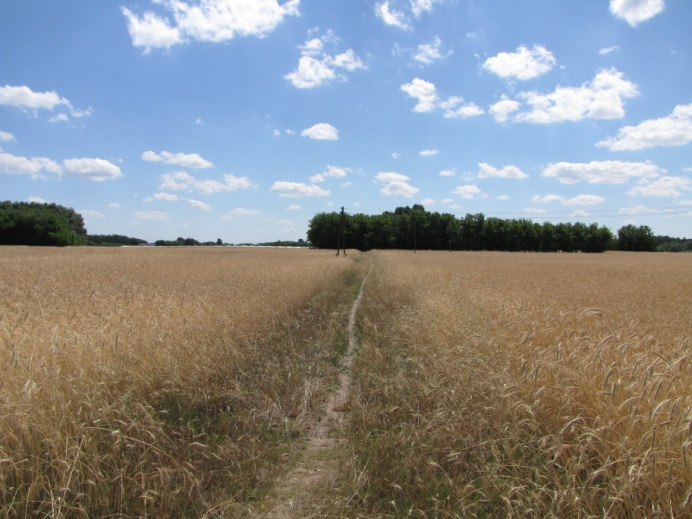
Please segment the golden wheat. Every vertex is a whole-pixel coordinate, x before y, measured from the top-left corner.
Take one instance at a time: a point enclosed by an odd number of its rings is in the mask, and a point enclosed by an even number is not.
[[[351,260],[334,261],[333,253],[320,251],[222,248],[86,248],[56,249],[0,247],[0,517],[43,515],[54,517],[117,515],[223,515],[237,503],[251,498],[278,468],[306,413],[311,413],[328,392],[323,380],[330,372],[329,352],[318,346],[332,322],[332,302],[347,280],[343,275]]]
[[[359,392],[354,398],[351,437],[354,455],[355,492],[350,499],[351,510],[368,510],[372,515],[565,517],[682,516],[689,512],[691,487],[690,438],[692,385],[689,328],[692,317],[692,263],[686,255],[610,253],[599,255],[472,253],[428,253],[380,252],[362,304],[364,338],[355,370]]]

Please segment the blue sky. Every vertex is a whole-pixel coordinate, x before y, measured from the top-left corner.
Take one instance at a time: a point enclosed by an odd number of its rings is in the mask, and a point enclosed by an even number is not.
[[[308,223],[315,212],[339,210],[372,214],[419,202],[432,211],[556,221],[596,222],[616,230],[624,224],[648,225],[658,234],[692,237],[692,2],[686,0],[188,0],[3,0],[0,4],[0,200],[57,202],[83,213],[90,234],[119,233],[151,240],[182,237],[233,242],[304,238]]]

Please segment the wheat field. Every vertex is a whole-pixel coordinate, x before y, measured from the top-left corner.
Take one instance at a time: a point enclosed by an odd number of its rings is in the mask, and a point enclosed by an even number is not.
[[[224,248],[38,248],[0,247],[0,517],[221,516],[231,514],[236,503],[251,501],[290,456],[305,419],[322,404],[335,370],[330,356],[342,345],[325,343],[336,325],[332,313],[334,302],[349,284],[350,257],[335,262],[333,252],[325,251]]]
[[[377,261],[363,300],[361,351],[354,370],[357,390],[352,397],[351,472],[344,480],[349,511],[366,511],[365,516],[406,517],[681,517],[692,514],[691,422],[692,384],[690,337],[692,318],[692,259],[689,255],[609,253],[603,255],[494,253],[376,252]]]
[[[339,359],[346,351],[348,312],[366,270],[370,271],[357,316],[359,339],[340,450],[340,475],[312,497],[316,517],[683,517],[691,513],[692,356],[689,351],[692,316],[692,262],[689,255],[632,253],[580,254],[466,253],[378,251],[335,258],[333,251],[204,247],[174,248],[4,248],[0,255],[0,517],[241,517],[262,508],[263,500],[297,462],[309,426],[319,416],[339,378]]]

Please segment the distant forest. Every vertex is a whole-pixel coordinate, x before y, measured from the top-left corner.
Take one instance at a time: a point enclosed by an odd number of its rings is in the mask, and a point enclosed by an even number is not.
[[[606,227],[595,224],[573,223],[537,223],[527,219],[504,219],[477,214],[467,214],[462,219],[447,213],[428,212],[422,205],[397,207],[394,212],[385,212],[379,215],[351,214],[334,212],[315,214],[309,225],[308,240],[312,246],[319,248],[336,248],[342,232],[346,247],[363,250],[376,249],[396,249],[536,251],[550,252],[559,251],[601,252],[611,249],[634,251],[656,251],[659,244],[650,227],[627,225],[618,230],[617,237]],[[668,244],[672,239],[665,237],[665,241],[659,242],[671,250],[689,250],[692,240],[681,240],[677,249]]]
[[[527,219],[503,219],[476,214],[467,214],[463,219],[447,213],[428,212],[422,205],[397,207],[394,212],[385,212],[379,215],[352,214],[334,212],[316,214],[310,222],[306,240],[268,242],[244,245],[336,248],[342,235],[347,248],[363,250],[378,249],[485,250],[525,251],[570,251],[601,252],[611,249],[638,251],[692,252],[692,239],[656,236],[648,226],[627,225],[619,229],[616,236],[607,228],[596,224],[535,222]],[[142,245],[173,246],[228,245],[219,238],[215,241],[200,242],[193,238],[179,237],[175,240],[156,240],[153,244],[141,239],[118,234],[100,235],[88,235],[82,216],[73,209],[56,204],[0,201],[0,245],[30,245],[57,246],[80,245],[103,246],[137,246]]]

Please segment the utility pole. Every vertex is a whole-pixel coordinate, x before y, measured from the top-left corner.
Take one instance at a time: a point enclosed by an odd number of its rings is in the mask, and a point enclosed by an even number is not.
[[[340,249],[343,249],[343,255],[346,256],[345,239],[345,217],[344,208],[342,205],[340,216],[339,231],[337,247],[337,251],[336,255],[339,256],[340,252]]]

